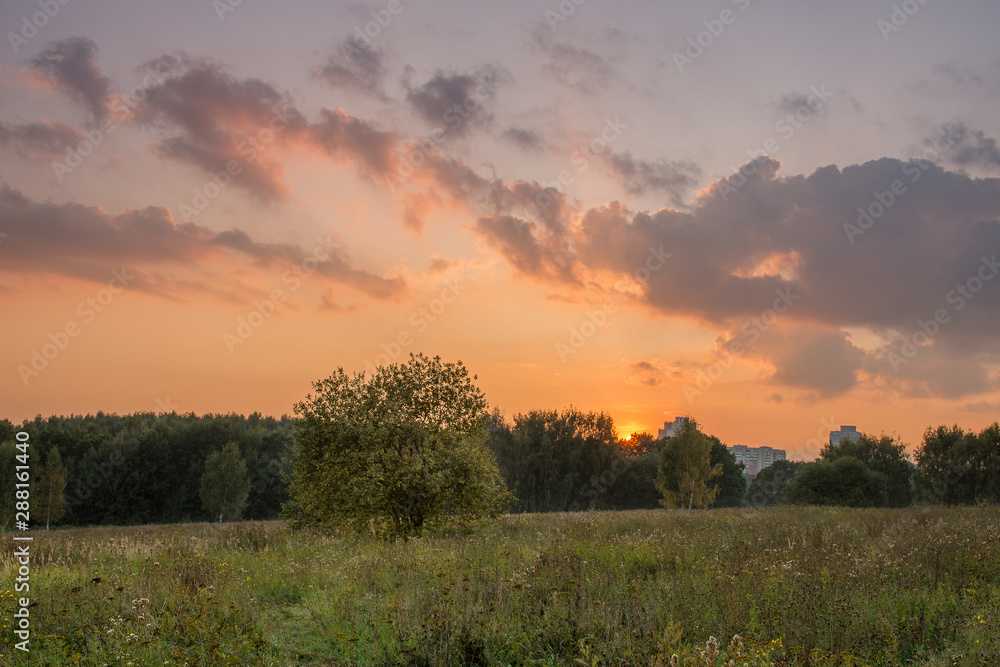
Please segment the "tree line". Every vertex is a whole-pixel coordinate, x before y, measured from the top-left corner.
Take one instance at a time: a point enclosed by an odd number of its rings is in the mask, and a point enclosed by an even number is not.
[[[37,418],[18,425],[0,419],[0,525],[8,529],[14,510],[15,432],[25,430],[31,435],[33,525],[116,525],[286,517],[303,524],[370,524],[373,516],[382,516],[385,532],[415,533],[441,516],[675,507],[690,509],[785,503],[866,507],[901,507],[913,504],[1000,504],[1000,425],[995,424],[977,433],[954,426],[928,429],[912,458],[898,436],[866,436],[825,446],[815,462],[778,461],[750,479],[724,444],[690,418],[676,436],[660,440],[642,431],[621,439],[609,414],[576,410],[532,410],[506,419],[497,408],[491,411],[463,368],[420,356],[367,378],[339,373],[315,385],[318,391],[296,406],[297,417],[136,413]]]
[[[32,475],[31,515],[34,526],[56,523],[64,525],[126,525],[218,520],[219,491],[239,497],[240,484],[228,489],[221,480],[242,473],[246,495],[239,512],[224,508],[224,518],[276,519],[288,497],[287,483],[282,477],[290,470],[295,449],[294,420],[287,417],[276,419],[255,413],[248,416],[138,413],[123,416],[100,412],[95,415],[38,417],[15,426],[10,420],[0,419],[0,525],[8,529],[13,512],[16,432],[30,433],[29,461]],[[61,485],[61,497],[50,498]],[[219,477],[218,468],[231,471]]]

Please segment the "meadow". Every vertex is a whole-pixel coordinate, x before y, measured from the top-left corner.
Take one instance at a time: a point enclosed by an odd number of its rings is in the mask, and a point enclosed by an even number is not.
[[[780,507],[705,511],[663,510],[512,515],[473,533],[436,533],[394,543],[352,536],[292,531],[281,522],[80,528],[33,533],[31,655],[13,650],[14,564],[10,535],[4,535],[0,592],[2,665],[17,665],[677,665],[1000,665],[1000,508],[920,508],[866,510]]]

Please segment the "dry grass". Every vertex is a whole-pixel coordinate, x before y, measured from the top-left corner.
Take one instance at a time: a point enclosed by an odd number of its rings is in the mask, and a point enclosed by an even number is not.
[[[400,543],[289,531],[280,522],[78,529],[36,534],[32,568],[33,665],[670,665],[720,665],[812,664],[819,665],[1000,665],[1000,511],[993,508],[960,509],[850,510],[779,508],[766,510],[646,511],[513,516],[474,534],[438,534]],[[9,547],[2,557],[3,664],[29,664],[21,654],[10,658],[13,564]]]

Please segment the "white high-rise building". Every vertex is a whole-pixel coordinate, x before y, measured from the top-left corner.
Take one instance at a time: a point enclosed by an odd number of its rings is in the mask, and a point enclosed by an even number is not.
[[[852,425],[842,425],[839,431],[831,431],[829,437],[830,444],[834,446],[838,445],[842,439],[856,440],[860,438],[862,434],[858,431],[856,427]]]
[[[765,468],[780,460],[786,460],[786,451],[769,447],[751,447],[744,445],[727,446],[727,448],[733,455],[737,463],[743,463],[745,467],[744,473],[755,475]]]
[[[672,437],[681,431],[688,418],[686,417],[678,417],[672,422],[664,422],[664,428],[659,430],[658,431],[657,439],[662,439]]]

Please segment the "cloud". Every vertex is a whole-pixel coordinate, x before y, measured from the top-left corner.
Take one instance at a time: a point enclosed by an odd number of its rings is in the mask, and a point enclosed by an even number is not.
[[[459,262],[447,258],[443,258],[436,255],[432,255],[430,263],[427,270],[428,274],[433,275],[447,272],[455,267],[459,266]]]
[[[787,329],[781,332],[780,348],[771,350],[769,356],[776,369],[771,379],[778,384],[814,392],[821,398],[829,398],[843,394],[853,388],[857,382],[857,374],[864,362],[865,353],[851,344],[845,332],[804,329],[798,326],[793,335],[787,335]]]
[[[626,383],[633,385],[652,387],[660,386],[663,382],[664,374],[658,362],[652,361],[641,360],[633,362],[626,362]]]
[[[982,131],[971,128],[962,122],[958,122],[942,126],[940,135],[926,140],[925,145],[941,149],[946,159],[959,166],[976,166],[988,169],[995,169],[1000,168],[1000,151],[996,139],[989,137]]]
[[[886,158],[858,165],[822,167],[809,175],[780,177],[776,159],[747,164],[742,171],[702,189],[689,210],[634,211],[618,201],[580,211],[558,204],[514,214],[481,216],[473,228],[520,274],[560,290],[577,290],[583,299],[587,285],[604,286],[636,276],[640,268],[654,266],[633,302],[661,315],[693,318],[708,327],[734,332],[778,305],[783,312],[778,330],[793,326],[811,326],[795,341],[759,353],[775,367],[774,381],[825,398],[850,390],[861,375],[903,393],[947,396],[990,389],[987,369],[1000,361],[1000,282],[992,249],[1000,248],[1000,179],[978,179],[924,162]],[[890,367],[889,354],[941,308],[951,316],[932,342],[902,369]],[[850,345],[843,330],[855,326],[881,335],[887,343],[875,350]],[[905,189],[869,223],[863,215],[896,181]],[[977,287],[976,294],[958,299],[969,284]],[[517,186],[505,183],[497,189],[513,195]],[[523,184],[529,199],[539,186]]]
[[[372,47],[370,43],[348,36],[338,46],[336,51],[320,66],[315,69],[313,74],[331,87],[359,92],[380,99],[386,99],[383,89],[383,82],[388,70],[384,65],[385,53],[382,49]]]
[[[629,194],[642,195],[648,192],[655,192],[667,195],[673,204],[681,207],[689,190],[697,183],[697,179],[701,174],[700,167],[689,161],[673,161],[663,160],[649,161],[635,158],[627,151],[623,153],[608,152],[605,158],[615,174],[620,178],[625,189]]]
[[[532,130],[522,128],[512,127],[502,133],[501,138],[515,145],[524,150],[533,151],[537,151],[542,149],[544,145],[542,136],[538,133]]]
[[[546,56],[547,61],[543,66],[544,70],[553,76],[559,83],[584,95],[592,95],[607,89],[611,83],[612,68],[604,58],[592,50],[557,41],[552,37],[550,32],[539,29],[532,33],[531,43],[535,50]]]
[[[811,115],[816,114],[822,115],[827,113],[829,109],[829,105],[811,93],[803,93],[799,91],[794,91],[784,95],[773,105],[781,114],[790,114],[794,116],[798,113]]]
[[[936,65],[932,68],[933,73],[954,83],[961,86],[968,84],[979,86],[984,83],[984,78],[981,74],[966,66],[962,66],[949,62]]]
[[[373,177],[393,171],[398,138],[338,109],[322,109],[316,123],[310,123],[287,95],[268,83],[254,78],[237,78],[215,63],[183,54],[162,56],[146,64],[161,73],[162,83],[149,90],[144,101],[136,108],[134,121],[166,135],[156,143],[156,150],[161,156],[195,165],[209,174],[225,170],[233,162],[241,171],[233,182],[260,201],[270,202],[284,200],[291,192],[284,179],[283,152],[299,149],[324,153],[339,163],[355,165],[365,176]]]
[[[111,88],[111,81],[103,75],[96,61],[98,47],[92,40],[82,37],[75,37],[56,42],[48,47],[38,56],[30,61],[30,66],[47,77],[53,86],[81,102],[90,114],[93,121],[100,121],[107,116],[107,103]]]
[[[539,277],[543,277],[560,282],[575,282],[574,261],[571,254],[567,252],[559,252],[560,245],[551,234],[537,236],[532,232],[538,227],[533,223],[515,216],[505,215],[488,215],[478,218],[474,228],[480,234],[511,263],[513,267],[523,274]]]
[[[469,73],[447,73],[439,71],[424,84],[413,87],[406,78],[403,85],[407,88],[406,100],[416,115],[430,125],[458,135],[464,135],[477,126],[489,126],[493,121],[493,115],[488,108],[495,96],[496,87],[508,80],[507,75],[495,66],[486,66]]]
[[[349,115],[342,109],[324,109],[321,113],[321,119],[307,128],[312,145],[344,163],[355,163],[362,172],[371,176],[382,175],[392,172],[395,166],[395,153],[399,139],[394,134],[380,130],[367,122]]]
[[[240,174],[233,182],[261,201],[274,201],[284,198],[289,192],[284,180],[284,170],[277,158],[275,147],[305,132],[306,121],[284,93],[258,79],[239,79],[226,72],[219,65],[181,53],[159,57],[145,65],[161,73],[162,82],[148,90],[144,101],[135,109],[134,121],[159,132],[163,137],[156,142],[156,151],[160,156],[192,164],[209,173],[225,171],[228,163],[235,162],[240,168]]]
[[[78,128],[42,119],[28,124],[10,125],[0,123],[0,145],[11,144],[22,158],[29,159],[49,159],[62,156],[68,149],[79,144],[85,138]]]
[[[9,187],[0,190],[0,227],[7,235],[3,271],[21,275],[44,273],[106,283],[111,271],[125,266],[140,273],[136,283],[138,289],[176,299],[192,288],[223,296],[226,288],[206,286],[228,282],[212,268],[227,257],[279,276],[311,257],[319,259],[314,272],[318,280],[351,288],[376,300],[393,300],[406,291],[403,278],[378,276],[352,265],[344,248],[332,243],[323,248],[321,254],[307,253],[297,245],[256,242],[240,229],[216,232],[192,223],[176,224],[165,208],[152,206],[139,210],[130,208],[117,215],[110,215],[99,208],[73,204],[45,204],[32,201]],[[211,276],[211,280],[192,281],[185,277],[190,271]],[[239,292],[245,290],[237,284],[231,284]]]

